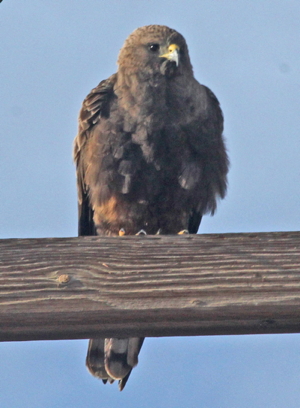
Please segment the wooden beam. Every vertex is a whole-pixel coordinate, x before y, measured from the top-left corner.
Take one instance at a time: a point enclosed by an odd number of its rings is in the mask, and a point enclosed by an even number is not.
[[[55,239],[16,239],[0,240],[0,341],[47,339],[70,339],[103,336],[141,336],[204,335],[300,332],[300,232],[280,232],[275,233],[167,236],[53,238]]]

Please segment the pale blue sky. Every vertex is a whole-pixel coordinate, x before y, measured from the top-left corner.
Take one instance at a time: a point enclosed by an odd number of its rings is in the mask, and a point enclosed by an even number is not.
[[[212,89],[219,99],[225,116],[225,133],[231,161],[228,197],[220,204],[215,217],[204,217],[199,233],[300,230],[300,137],[300,2],[296,0],[264,0],[259,2],[240,0],[126,1],[64,0],[53,2],[42,0],[3,0],[0,6],[0,59],[1,63],[0,134],[1,145],[0,176],[1,197],[0,208],[0,238],[77,236],[77,215],[75,173],[71,156],[72,142],[76,133],[78,112],[83,99],[92,88],[115,71],[118,52],[127,36],[137,27],[147,24],[165,24],[180,31],[187,39],[196,78]],[[0,344],[0,408],[119,407],[134,407],[269,408],[299,408],[300,392],[300,335],[281,335],[277,336],[237,336],[147,339],[143,347],[139,363],[122,394],[114,386],[104,385],[89,375],[84,366],[87,341],[11,343]]]

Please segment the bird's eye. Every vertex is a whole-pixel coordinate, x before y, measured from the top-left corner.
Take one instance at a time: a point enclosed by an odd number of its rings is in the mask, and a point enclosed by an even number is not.
[[[159,44],[153,43],[152,43],[148,45],[149,50],[153,52],[157,52],[159,49]]]

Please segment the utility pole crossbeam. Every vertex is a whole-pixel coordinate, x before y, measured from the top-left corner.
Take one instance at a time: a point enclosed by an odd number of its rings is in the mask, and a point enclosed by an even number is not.
[[[51,339],[68,339],[101,337],[208,335],[270,333],[289,333],[300,332],[300,232],[280,232],[276,233],[259,233],[165,236],[91,237],[40,239],[12,239],[0,240],[0,341]]]

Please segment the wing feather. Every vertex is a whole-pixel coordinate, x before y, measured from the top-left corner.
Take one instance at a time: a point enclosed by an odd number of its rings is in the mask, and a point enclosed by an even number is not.
[[[116,80],[116,73],[106,80],[100,82],[98,86],[93,89],[84,100],[79,115],[79,128],[78,133],[74,141],[74,151],[73,155],[76,165],[78,197],[78,216],[79,220],[78,225],[78,232],[79,236],[96,235],[95,226],[93,220],[93,211],[89,202],[89,192],[85,182],[85,176],[87,164],[84,159],[84,153],[88,140],[95,125],[103,117],[108,117],[109,115],[110,102],[114,96],[113,88]]]

